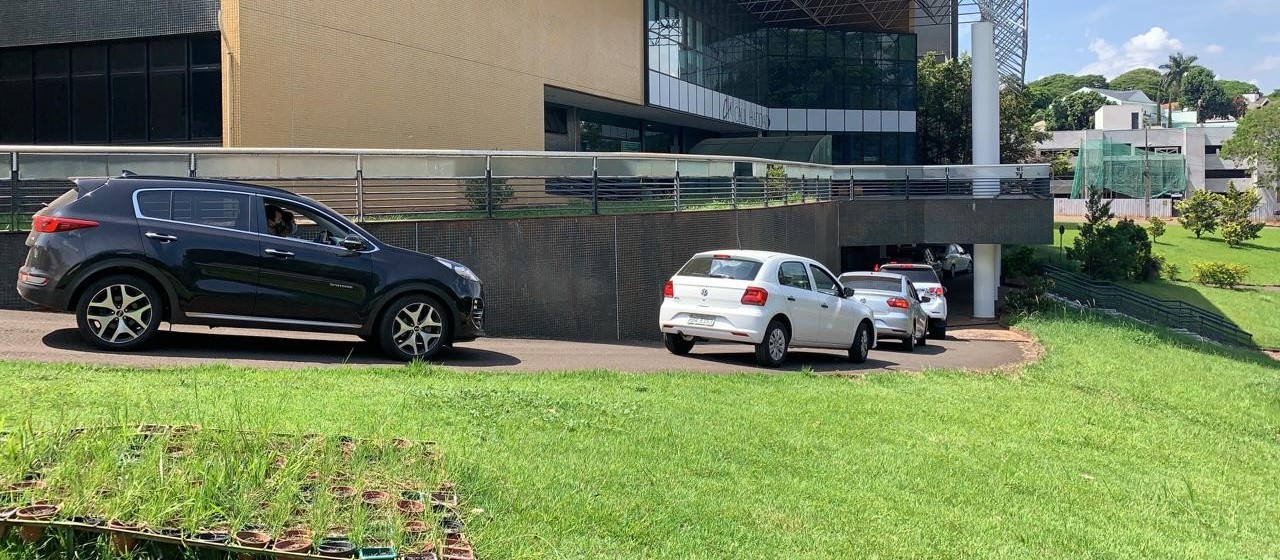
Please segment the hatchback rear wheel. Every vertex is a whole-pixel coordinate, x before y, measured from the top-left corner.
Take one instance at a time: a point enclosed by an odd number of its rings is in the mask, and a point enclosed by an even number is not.
[[[695,344],[695,342],[692,338],[677,334],[664,333],[664,345],[672,354],[679,355],[686,355],[691,351]]]
[[[759,365],[766,367],[778,367],[784,363],[788,352],[789,334],[784,324],[780,321],[774,320],[769,323],[761,343],[756,345],[756,359]]]
[[[851,363],[860,364],[865,362],[868,358],[870,347],[870,334],[869,329],[866,324],[860,324],[857,329],[855,337],[851,347],[848,352],[848,358]]]
[[[78,330],[84,339],[99,348],[116,351],[128,351],[143,347],[153,339],[163,316],[160,296],[150,283],[134,275],[113,275],[96,281],[83,291],[75,307]]]
[[[447,310],[436,298],[422,294],[411,294],[398,299],[388,307],[379,324],[377,333],[384,351],[393,357],[404,361],[429,359],[437,355],[449,342],[451,335]]]

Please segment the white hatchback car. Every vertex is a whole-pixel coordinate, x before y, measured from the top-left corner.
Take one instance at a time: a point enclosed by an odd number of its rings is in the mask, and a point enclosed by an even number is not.
[[[875,342],[875,330],[871,309],[853,297],[824,266],[808,258],[772,252],[727,250],[698,253],[665,284],[659,324],[668,350],[677,355],[687,354],[697,341],[710,340],[755,344],[757,363],[767,367],[777,367],[785,361],[789,347],[809,347],[847,350],[850,362],[863,363]]]

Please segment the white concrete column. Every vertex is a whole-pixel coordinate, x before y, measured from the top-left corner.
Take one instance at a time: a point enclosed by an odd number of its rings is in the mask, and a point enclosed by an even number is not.
[[[999,80],[995,54],[994,35],[994,26],[990,21],[974,22],[971,27],[972,47],[972,141],[973,165],[991,165],[1000,163],[999,144]],[[991,319],[995,317],[995,305],[998,291],[1000,262],[1000,245],[978,244],[974,248],[974,297],[973,312],[975,318]],[[973,182],[974,198],[994,198],[1000,194],[999,179],[986,180],[978,179]]]

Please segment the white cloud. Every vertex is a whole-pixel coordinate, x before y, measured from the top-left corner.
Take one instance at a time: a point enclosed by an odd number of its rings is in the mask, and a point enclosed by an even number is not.
[[[1102,38],[1095,38],[1090,42],[1089,49],[1096,55],[1097,60],[1083,67],[1079,73],[1086,74],[1101,74],[1110,79],[1127,71],[1137,68],[1153,68],[1166,61],[1168,55],[1184,48],[1181,40],[1172,37],[1162,27],[1153,27],[1145,33],[1131,37],[1123,45],[1118,48]]]
[[[1265,72],[1280,69],[1280,56],[1274,55],[1266,57],[1258,64],[1253,68],[1256,71],[1261,72]]]
[[[1206,52],[1210,54],[1219,54],[1225,51],[1225,49],[1222,45],[1212,44],[1206,47]]]

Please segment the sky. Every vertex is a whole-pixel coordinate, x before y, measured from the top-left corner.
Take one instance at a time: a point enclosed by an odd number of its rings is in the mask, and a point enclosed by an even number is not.
[[[1198,63],[1214,70],[1220,79],[1232,79],[1255,83],[1265,95],[1280,87],[1280,0],[1029,0],[1029,63],[1025,74],[1028,82],[1053,73],[1100,74],[1110,78],[1137,67],[1154,68],[1167,61],[1169,54],[1179,51],[1200,57]],[[962,44],[968,41],[967,33],[961,33]]]

